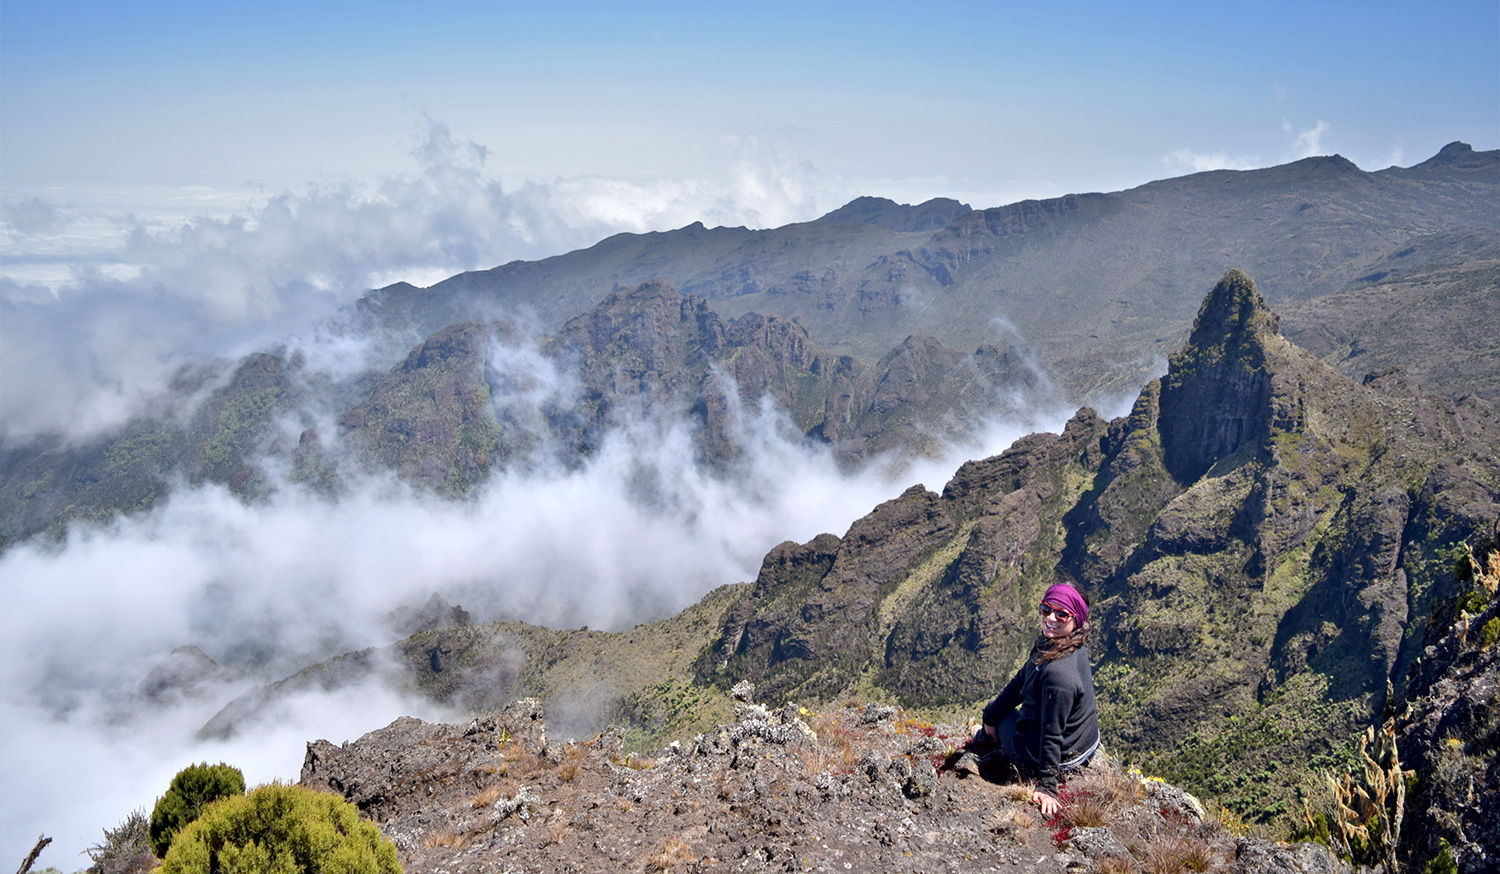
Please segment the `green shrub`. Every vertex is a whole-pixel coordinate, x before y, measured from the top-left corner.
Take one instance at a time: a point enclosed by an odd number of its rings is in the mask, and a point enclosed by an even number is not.
[[[371,823],[359,820],[357,808],[337,795],[291,785],[274,783],[256,788],[247,795],[223,799],[204,810],[201,816],[178,835],[159,869],[160,874],[368,874],[402,874],[394,845]]]
[[[245,783],[242,771],[223,763],[212,766],[204,763],[187,767],[174,776],[166,793],[157,802],[152,812],[149,829],[150,844],[157,857],[165,858],[176,835],[199,816],[207,805],[222,798],[245,793]]]
[[[1436,856],[1428,861],[1425,867],[1426,874],[1457,874],[1457,866],[1448,841],[1444,839],[1440,841],[1440,847]]]

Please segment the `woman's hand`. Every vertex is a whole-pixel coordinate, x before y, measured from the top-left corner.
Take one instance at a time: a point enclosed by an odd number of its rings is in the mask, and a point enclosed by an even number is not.
[[[1061,808],[1061,804],[1059,800],[1052,796],[1039,790],[1033,790],[1031,797],[1032,801],[1039,805],[1042,814],[1046,817],[1051,817],[1057,814]]]

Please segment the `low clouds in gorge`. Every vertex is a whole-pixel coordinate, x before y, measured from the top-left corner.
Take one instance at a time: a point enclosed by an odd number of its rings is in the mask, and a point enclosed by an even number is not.
[[[614,430],[584,466],[570,470],[542,467],[498,473],[467,503],[416,493],[388,478],[363,479],[335,501],[282,482],[266,501],[248,505],[217,486],[180,487],[159,508],[104,525],[74,526],[65,545],[22,544],[0,556],[5,602],[0,673],[7,719],[0,759],[0,779],[26,807],[7,810],[0,848],[21,852],[39,830],[58,837],[60,848],[80,849],[135,806],[150,805],[175,770],[197,759],[225,760],[248,768],[251,781],[295,775],[305,740],[353,738],[403,713],[441,718],[432,707],[373,689],[356,704],[304,696],[266,731],[256,730],[227,743],[199,744],[192,733],[245,682],[164,704],[144,702],[132,692],[174,645],[197,644],[222,661],[238,655],[252,682],[276,679],[319,657],[391,641],[382,617],[394,607],[440,592],[484,619],[507,615],[561,627],[618,627],[677,610],[715,585],[752,578],[764,552],[782,539],[805,540],[826,529],[841,533],[853,519],[916,480],[939,489],[961,457],[999,450],[1024,429],[998,426],[978,445],[949,459],[907,469],[898,483],[875,471],[856,477],[841,476],[829,455],[788,438],[779,413],[745,409],[740,415],[745,462],[730,478],[715,477],[692,464],[691,432],[685,425],[641,422]]]

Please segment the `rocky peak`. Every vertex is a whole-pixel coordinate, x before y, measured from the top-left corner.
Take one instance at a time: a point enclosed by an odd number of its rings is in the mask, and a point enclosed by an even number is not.
[[[1258,291],[1253,280],[1239,269],[1229,270],[1205,298],[1196,317],[1189,341],[1190,347],[1201,349],[1238,343],[1262,333],[1279,334],[1279,318],[1269,307]]]
[[[1219,459],[1232,454],[1261,437],[1268,423],[1271,381],[1266,362],[1265,337],[1278,335],[1279,319],[1267,306],[1251,279],[1239,270],[1230,270],[1202,303],[1187,346],[1172,356],[1168,374],[1162,379],[1159,426],[1167,469],[1182,483],[1195,481]]]
[[[1434,156],[1418,166],[1428,167],[1455,166],[1466,167],[1480,163],[1494,164],[1493,160],[1486,162],[1478,161],[1476,154],[1471,145],[1460,141],[1456,141],[1446,145]]]
[[[944,227],[957,215],[970,211],[969,205],[947,198],[934,198],[915,206],[896,203],[888,198],[862,196],[819,218],[817,222],[863,223],[899,232],[935,231]]]
[[[154,704],[161,704],[176,696],[192,697],[200,695],[209,686],[229,680],[230,674],[197,645],[187,645],[174,648],[169,655],[154,666],[140,685],[139,692],[148,701]]]

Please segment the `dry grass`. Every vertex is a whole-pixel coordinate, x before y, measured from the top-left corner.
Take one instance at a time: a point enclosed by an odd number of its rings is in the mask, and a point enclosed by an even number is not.
[[[1086,770],[1069,780],[1065,788],[1064,820],[1070,827],[1079,828],[1105,826],[1116,812],[1136,802],[1140,796],[1139,783],[1111,767]]]
[[[501,746],[498,755],[502,761],[497,767],[497,773],[525,780],[533,779],[549,768],[550,764],[545,758],[528,750],[519,740]]]
[[[793,748],[792,753],[802,764],[806,773],[810,776],[814,776],[828,770],[829,757],[820,745],[814,744]]]
[[[545,832],[546,842],[548,846],[561,843],[569,831],[571,825],[566,816],[555,816],[548,824]]]
[[[1142,862],[1146,874],[1185,874],[1189,872],[1206,872],[1213,868],[1216,860],[1211,848],[1201,840],[1189,836],[1168,834],[1160,836],[1147,845]]]
[[[859,757],[854,748],[854,734],[842,726],[835,715],[819,715],[810,727],[818,739],[820,747],[824,754],[823,766],[819,770],[838,768],[846,771],[851,769],[858,763]]]
[[[509,795],[499,783],[483,789],[471,798],[469,804],[471,808],[478,809],[487,808],[503,797]]]
[[[646,870],[654,872],[663,872],[672,870],[677,867],[692,864],[698,861],[691,853],[691,848],[686,842],[674,837],[665,841],[660,851],[647,859]]]
[[[1138,874],[1139,869],[1133,858],[1126,856],[1116,856],[1112,855],[1102,857],[1096,861],[1096,868],[1097,874]]]
[[[489,807],[502,798],[512,797],[520,788],[521,784],[513,779],[504,779],[498,782],[482,788],[468,802],[470,807],[474,809],[481,809]]]
[[[580,764],[577,760],[569,759],[560,764],[556,772],[559,779],[565,782],[570,782],[575,779],[580,769]]]
[[[1034,784],[1028,782],[1024,783],[1010,783],[1000,786],[1000,794],[1009,801],[1018,802],[1030,802],[1032,794],[1036,788]]]
[[[637,771],[653,769],[656,765],[656,761],[650,758],[638,757],[634,752],[627,755],[622,763],[624,766]]]
[[[423,846],[428,849],[444,848],[459,849],[466,848],[469,844],[470,839],[468,835],[449,829],[432,832],[423,837]]]
[[[1112,806],[1121,806],[1132,803],[1142,797],[1141,783],[1110,765],[1085,769],[1068,781],[1069,788],[1081,794],[1092,794],[1102,797]]]
[[[1108,823],[1113,807],[1105,797],[1091,793],[1076,795],[1063,807],[1063,819],[1072,828],[1100,827]]]

